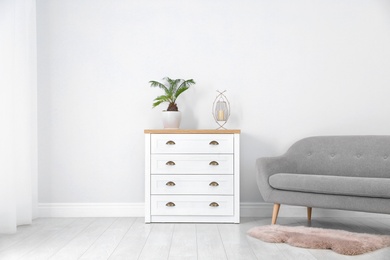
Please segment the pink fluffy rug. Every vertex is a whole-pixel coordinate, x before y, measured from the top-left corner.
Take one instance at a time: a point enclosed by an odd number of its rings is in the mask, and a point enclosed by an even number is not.
[[[293,246],[305,248],[318,249],[330,249],[340,254],[347,255],[358,255],[373,251],[390,246],[390,236],[348,232],[347,231],[327,229],[306,227],[301,226],[297,227],[293,227],[276,225],[268,225],[266,226],[254,227],[248,231],[248,234],[263,241],[273,243],[286,243]]]

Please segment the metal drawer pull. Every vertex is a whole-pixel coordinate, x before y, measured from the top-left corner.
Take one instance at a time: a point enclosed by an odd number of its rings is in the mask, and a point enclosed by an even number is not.
[[[176,184],[174,182],[170,181],[166,183],[166,186],[175,186]]]
[[[209,145],[218,145],[220,144],[216,141],[214,140],[210,142]]]
[[[171,202],[166,203],[166,206],[169,207],[174,207],[175,205],[175,203]]]
[[[215,161],[211,161],[209,164],[209,165],[218,166],[219,164],[219,163]]]
[[[171,140],[170,140],[166,142],[166,145],[175,145],[175,142]]]
[[[217,207],[220,205],[218,203],[214,202],[213,202],[208,205],[211,207]]]
[[[215,186],[213,187],[218,186],[220,185],[218,183],[213,181],[213,182],[210,183],[209,186]]]
[[[168,161],[167,163],[166,161],[166,165],[172,166],[176,164],[172,161]]]

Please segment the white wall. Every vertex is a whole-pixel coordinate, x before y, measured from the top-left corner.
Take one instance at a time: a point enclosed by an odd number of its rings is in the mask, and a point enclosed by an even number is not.
[[[312,1],[296,0],[242,0],[165,0],[135,1],[121,0],[37,0],[38,47],[39,171],[39,202],[44,203],[121,203],[144,202],[144,153],[143,132],[144,128],[161,128],[160,111],[166,107],[151,109],[152,101],[161,91],[149,87],[148,80],[158,80],[166,76],[177,78],[192,78],[198,83],[178,100],[179,109],[184,113],[183,128],[217,128],[210,113],[217,89],[226,91],[231,103],[232,116],[226,127],[242,129],[242,162],[241,172],[242,202],[259,202],[261,198],[256,185],[254,162],[257,157],[277,155],[284,152],[294,141],[307,136],[343,134],[390,134],[390,84],[390,2],[386,0],[316,0]]]

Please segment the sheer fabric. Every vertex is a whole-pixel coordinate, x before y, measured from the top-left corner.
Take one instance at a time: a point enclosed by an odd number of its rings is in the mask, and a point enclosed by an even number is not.
[[[0,5],[0,113],[1,118],[0,127],[0,233],[11,233],[16,232],[17,225],[27,224],[31,223],[37,198],[37,133],[37,101],[36,94],[37,90],[36,77],[36,27],[35,0],[1,0]]]

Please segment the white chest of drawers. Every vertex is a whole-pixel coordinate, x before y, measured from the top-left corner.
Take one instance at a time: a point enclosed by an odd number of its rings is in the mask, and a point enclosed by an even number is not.
[[[239,147],[240,141],[240,130],[145,130],[145,222],[216,222],[239,223],[240,217],[239,209],[240,195],[239,185],[240,175]]]

